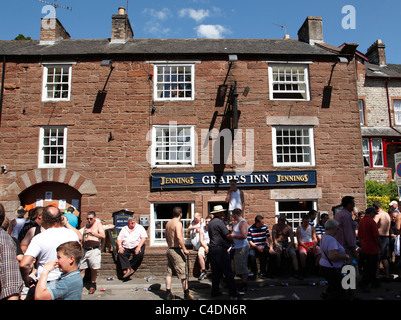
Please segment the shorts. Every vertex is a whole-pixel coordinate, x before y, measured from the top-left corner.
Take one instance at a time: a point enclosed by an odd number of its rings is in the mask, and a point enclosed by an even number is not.
[[[389,258],[387,257],[389,246],[389,242],[390,244],[389,237],[387,236],[380,236],[380,238],[382,246],[382,254],[379,258],[383,260]]]
[[[279,248],[283,251],[288,248],[289,244],[289,242],[287,241],[278,241],[277,243]],[[291,247],[289,250],[289,255],[293,255],[296,254],[295,251],[294,247]]]
[[[202,246],[201,246],[198,251],[198,256],[200,256],[204,258],[205,259],[206,259],[206,255],[205,248]]]
[[[166,275],[169,276],[175,275],[180,279],[182,280],[187,278],[186,269],[186,259],[182,249],[178,248],[168,248],[166,252],[167,260],[168,260],[167,265],[167,270]]]
[[[239,248],[235,248],[234,254],[233,258],[234,262],[235,273],[239,275],[246,274],[248,274],[248,263],[249,247],[247,246],[245,247]]]
[[[316,246],[311,253],[315,256],[317,256],[321,254],[320,249],[318,246]],[[298,246],[298,250],[300,254],[305,254],[305,255],[309,252],[302,246]]]
[[[101,252],[100,248],[95,248],[90,250],[84,249],[83,250],[84,255],[80,261],[80,267],[79,267],[81,270],[89,268],[92,269],[100,269],[101,267]]]

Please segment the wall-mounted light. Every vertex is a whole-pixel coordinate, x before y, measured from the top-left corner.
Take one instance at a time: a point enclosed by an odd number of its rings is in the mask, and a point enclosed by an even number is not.
[[[6,166],[4,165],[3,164],[0,168],[0,174],[5,174],[9,171],[6,170]]]
[[[232,55],[229,55],[229,61],[232,62],[238,61],[238,56],[234,54],[230,54]]]
[[[105,60],[102,60],[100,65],[103,66],[110,66],[111,68],[112,64],[113,61],[109,59]]]

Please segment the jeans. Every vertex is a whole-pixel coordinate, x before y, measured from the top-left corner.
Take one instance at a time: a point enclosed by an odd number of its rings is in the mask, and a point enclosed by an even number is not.
[[[257,262],[256,259],[259,258],[260,264],[260,273],[262,274],[266,274],[267,272],[267,261],[269,254],[269,247],[265,246],[262,252],[259,252],[256,248],[252,247],[251,246],[249,250],[250,266],[251,270],[255,276],[258,274]]]

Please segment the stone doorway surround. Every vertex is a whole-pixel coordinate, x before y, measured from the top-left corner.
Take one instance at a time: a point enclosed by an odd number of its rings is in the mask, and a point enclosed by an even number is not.
[[[97,194],[97,189],[91,180],[84,177],[78,172],[69,169],[57,168],[47,168],[43,169],[35,169],[27,172],[18,177],[7,187],[1,192],[1,203],[5,206],[6,216],[10,219],[15,219],[15,211],[20,204],[19,195],[31,186],[44,182],[56,182],[66,184],[80,192],[82,196],[82,200],[89,197]],[[83,200],[81,204],[85,204]]]

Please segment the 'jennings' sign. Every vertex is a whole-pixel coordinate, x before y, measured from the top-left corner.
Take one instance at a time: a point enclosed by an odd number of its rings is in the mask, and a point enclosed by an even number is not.
[[[199,188],[229,187],[229,181],[233,178],[237,179],[239,186],[250,187],[255,187],[284,186],[289,187],[316,186],[316,171],[298,171],[296,172],[255,172],[251,174],[243,175],[236,175],[233,173],[225,173],[220,175],[212,173],[172,174],[155,174],[151,176],[151,189],[171,189],[184,188],[188,189]]]

